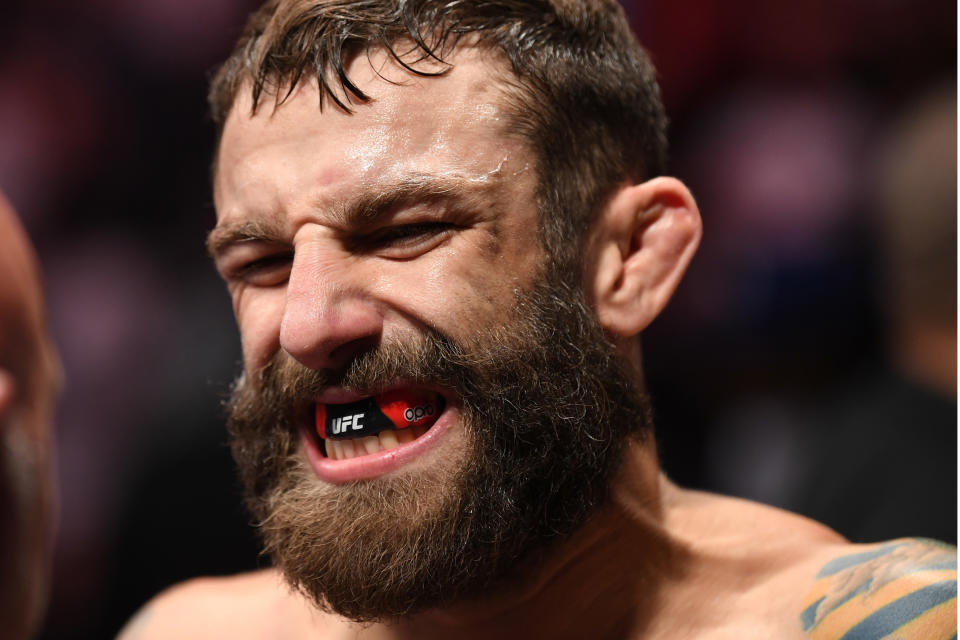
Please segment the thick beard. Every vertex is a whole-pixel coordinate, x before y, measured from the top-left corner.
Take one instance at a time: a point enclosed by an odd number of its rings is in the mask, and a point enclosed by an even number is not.
[[[512,317],[499,327],[482,330],[467,344],[458,344],[437,333],[425,333],[414,339],[385,343],[356,357],[342,372],[310,371],[283,354],[250,379],[240,377],[228,407],[233,451],[246,489],[248,505],[258,522],[265,547],[290,584],[314,600],[319,607],[359,622],[383,621],[482,596],[499,583],[508,580],[578,528],[607,497],[609,483],[627,439],[650,435],[650,405],[579,295],[553,279],[545,279],[528,293],[518,293]],[[328,385],[370,390],[399,379],[442,386],[460,393],[462,430],[468,442],[463,454],[420,474],[404,473],[341,485],[319,482],[301,452],[294,408],[306,405]]]

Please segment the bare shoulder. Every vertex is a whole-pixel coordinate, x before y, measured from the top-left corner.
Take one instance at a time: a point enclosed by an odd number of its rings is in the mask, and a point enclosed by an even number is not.
[[[807,638],[811,640],[954,640],[957,636],[957,560],[955,547],[931,540],[908,538],[868,545],[852,544],[825,526],[802,516],[743,500],[686,491],[674,498],[676,528],[695,531],[698,536],[687,535],[694,549],[706,550],[708,558],[722,558],[726,571],[719,574],[737,577],[723,582],[717,577],[711,586],[715,593],[732,593],[728,619],[742,637]],[[777,631],[761,636],[754,633],[759,622]]]
[[[824,551],[847,544],[844,538],[821,523],[788,511],[740,498],[678,488],[667,484],[664,489],[667,528],[674,534],[698,546],[705,544],[724,548],[756,559],[763,558],[769,569],[776,572],[820,556]]]
[[[299,595],[290,591],[277,572],[271,569],[228,577],[198,578],[176,585],[154,597],[135,614],[118,636],[118,640],[165,640],[174,638],[191,640],[259,638],[297,638],[307,629],[323,634],[326,616],[310,608]]]
[[[949,640],[957,636],[957,557],[955,547],[931,540],[915,538],[906,538],[870,545],[843,545],[822,563],[812,579],[812,587],[805,599],[800,617],[802,628],[812,640],[861,640],[887,638],[891,640]]]

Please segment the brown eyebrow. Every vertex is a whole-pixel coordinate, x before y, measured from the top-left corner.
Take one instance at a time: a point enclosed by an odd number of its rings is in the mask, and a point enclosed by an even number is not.
[[[344,205],[334,208],[332,214],[337,222],[347,228],[367,226],[374,223],[380,218],[400,206],[409,204],[447,200],[464,206],[481,204],[484,195],[492,190],[493,184],[489,182],[472,181],[460,177],[427,175],[413,175],[385,185],[376,185],[364,193],[359,194]]]
[[[210,256],[215,259],[229,247],[235,244],[252,241],[260,241],[274,243],[283,243],[283,236],[281,230],[274,224],[257,220],[249,220],[244,222],[219,224],[209,232],[206,241],[207,250]]]
[[[449,200],[463,207],[481,206],[489,201],[486,196],[495,185],[494,181],[476,181],[453,176],[413,175],[385,185],[376,185],[352,198],[349,202],[331,207],[329,214],[336,223],[346,228],[354,228],[372,225],[380,218],[402,205],[443,200]],[[252,241],[259,241],[280,244],[287,242],[282,230],[274,220],[251,219],[242,222],[222,223],[209,232],[206,242],[208,253],[215,259],[232,245]],[[317,208],[325,208],[321,202]]]

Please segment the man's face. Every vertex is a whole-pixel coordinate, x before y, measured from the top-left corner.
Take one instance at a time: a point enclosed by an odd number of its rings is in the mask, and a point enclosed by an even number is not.
[[[215,184],[219,226],[211,235],[211,250],[231,293],[243,343],[245,371],[230,407],[234,449],[268,548],[289,579],[319,602],[349,617],[366,620],[401,615],[483,592],[517,562],[577,527],[601,499],[625,435],[644,421],[646,408],[582,300],[580,287],[548,269],[538,242],[533,170],[525,144],[503,134],[504,118],[488,67],[467,50],[456,57],[454,70],[441,78],[415,79],[380,55],[372,65],[398,85],[380,78],[363,56],[349,70],[352,79],[375,100],[350,116],[328,106],[320,113],[316,88],[300,88],[275,112],[269,103],[250,118],[250,100],[242,91],[225,127]],[[317,437],[316,409],[394,393],[439,394],[444,400],[429,430],[401,429],[349,440]]]
[[[241,91],[225,125],[214,188],[219,222],[210,243],[228,242],[221,250],[214,249],[217,267],[227,282],[241,334],[246,372],[263,367],[280,348],[311,369],[338,368],[370,343],[435,329],[455,337],[468,337],[477,323],[495,322],[515,289],[530,286],[542,257],[535,238],[536,220],[530,154],[520,141],[497,133],[502,128],[500,99],[480,61],[459,60],[455,70],[441,78],[417,79],[380,56],[370,65],[362,55],[348,70],[352,79],[375,99],[348,115],[326,103],[321,114],[316,87],[302,86],[275,112],[269,96],[251,119],[249,91]],[[373,66],[400,84],[392,84],[376,75]]]
[[[54,504],[54,493],[51,466],[51,429],[59,370],[54,351],[45,328],[40,285],[33,252],[10,207],[0,194],[0,568],[0,619],[4,620],[9,638],[29,637],[42,614],[50,568],[49,561]]]

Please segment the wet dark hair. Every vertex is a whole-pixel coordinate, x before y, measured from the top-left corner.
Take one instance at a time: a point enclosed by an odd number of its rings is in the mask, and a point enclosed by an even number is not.
[[[620,183],[641,181],[665,172],[666,121],[652,64],[631,31],[620,6],[613,0],[270,0],[252,15],[231,56],[215,74],[209,96],[212,114],[220,132],[240,89],[250,86],[255,112],[265,92],[281,103],[305,77],[315,77],[323,95],[344,111],[369,99],[348,77],[344,67],[353,56],[384,49],[412,74],[424,76],[444,74],[443,64],[458,44],[488,50],[503,58],[509,71],[491,79],[504,85],[508,119],[507,132],[526,139],[536,159],[541,242],[552,260],[571,269],[578,266],[583,234],[595,215]]]

